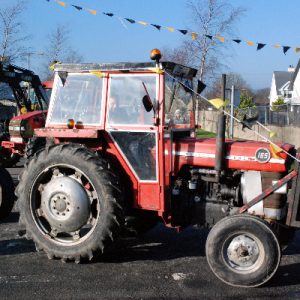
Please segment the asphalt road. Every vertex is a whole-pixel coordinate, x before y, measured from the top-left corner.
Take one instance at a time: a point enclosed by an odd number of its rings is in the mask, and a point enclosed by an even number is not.
[[[0,224],[0,299],[165,299],[280,299],[300,299],[300,234],[297,234],[283,255],[281,264],[277,273],[271,281],[264,287],[248,289],[230,287],[219,281],[211,272],[205,258],[205,246],[206,230],[198,230],[190,227],[179,234],[172,230],[159,225],[141,238],[135,239],[123,239],[114,246],[111,251],[99,260],[86,264],[63,263],[59,260],[48,260],[45,254],[36,252],[33,242],[18,236],[18,214],[15,210],[8,219]],[[21,169],[17,168],[9,170],[17,182],[17,176]]]

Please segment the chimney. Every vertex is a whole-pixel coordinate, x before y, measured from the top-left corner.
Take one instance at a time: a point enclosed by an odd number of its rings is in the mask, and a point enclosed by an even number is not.
[[[294,72],[295,70],[295,68],[291,65],[289,65],[288,70],[288,72]]]

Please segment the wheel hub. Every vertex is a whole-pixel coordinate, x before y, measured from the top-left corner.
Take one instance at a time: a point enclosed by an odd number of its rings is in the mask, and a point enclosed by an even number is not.
[[[53,229],[54,229],[58,232],[73,232],[78,230],[85,224],[86,224],[89,218],[91,209],[90,200],[88,195],[80,182],[72,178],[65,176],[56,176],[51,179],[43,188],[41,192],[41,208],[45,217]]]
[[[227,250],[228,263],[235,269],[241,269],[241,270],[250,268],[254,265],[257,260],[259,256],[259,249],[257,243],[251,237],[244,235],[240,235],[234,238],[233,238],[228,247]]]

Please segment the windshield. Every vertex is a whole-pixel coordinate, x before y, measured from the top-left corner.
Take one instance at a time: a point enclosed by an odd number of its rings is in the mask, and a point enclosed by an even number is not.
[[[108,124],[123,124],[146,125],[153,125],[153,111],[147,112],[144,107],[141,99],[148,93],[152,101],[156,101],[157,89],[156,76],[152,75],[122,75],[114,75],[116,76],[111,76],[108,103]]]
[[[180,82],[175,79],[166,73],[165,82],[165,123],[170,125],[183,124],[190,124],[190,112],[194,110],[193,99],[193,95],[190,89],[192,89],[192,81],[190,80],[180,79],[179,78]],[[183,84],[179,83],[182,82]]]
[[[75,74],[69,73],[67,77],[62,79],[57,74],[56,76],[51,97],[51,105],[48,116],[48,122],[59,124],[66,124],[69,119],[74,119],[75,122],[79,121],[85,124],[99,124],[101,117],[101,106],[102,92],[103,78],[100,78],[93,74],[87,73]]]

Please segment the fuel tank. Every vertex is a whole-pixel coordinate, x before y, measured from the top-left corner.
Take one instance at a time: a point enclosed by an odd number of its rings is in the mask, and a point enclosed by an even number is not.
[[[270,144],[266,142],[243,140],[225,140],[225,168],[233,169],[262,171],[271,172],[285,172],[289,166],[289,162],[290,160],[287,154],[283,152],[279,153],[274,153]],[[212,138],[197,138],[187,137],[185,138],[180,138],[173,141],[172,159],[173,169],[175,172],[180,170],[184,165],[188,165],[214,168],[215,164],[216,143],[216,139]],[[281,148],[288,152],[292,152],[295,150],[293,144],[276,144]],[[165,154],[170,156],[170,146],[166,140],[165,149]]]

